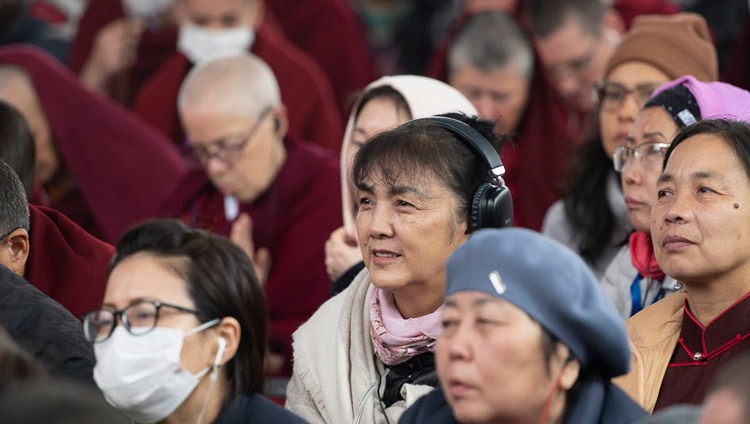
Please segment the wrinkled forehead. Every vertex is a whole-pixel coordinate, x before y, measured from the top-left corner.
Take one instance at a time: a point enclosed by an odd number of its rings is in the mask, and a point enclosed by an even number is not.
[[[425,193],[437,185],[444,186],[435,173],[425,169],[420,169],[416,166],[409,166],[399,163],[383,163],[378,166],[368,168],[366,173],[361,174],[358,180],[354,180],[355,186],[362,187],[382,188],[389,192],[413,191]]]
[[[661,107],[647,107],[639,112],[630,130],[630,138],[634,140],[637,145],[649,139],[648,141],[655,141],[671,143],[679,129],[667,111]],[[650,140],[655,137],[659,140]]]
[[[658,182],[678,181],[682,177],[688,177],[685,181],[702,180],[722,181],[733,186],[741,185],[750,187],[750,173],[730,143],[721,136],[714,134],[698,134],[684,140],[676,146],[665,164],[665,169]]]

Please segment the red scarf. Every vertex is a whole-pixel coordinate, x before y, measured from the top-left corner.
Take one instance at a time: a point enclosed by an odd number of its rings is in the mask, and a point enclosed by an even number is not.
[[[659,267],[654,254],[653,244],[649,234],[643,231],[634,231],[629,238],[629,244],[632,263],[641,275],[653,280],[662,280],[666,277],[664,273]]]

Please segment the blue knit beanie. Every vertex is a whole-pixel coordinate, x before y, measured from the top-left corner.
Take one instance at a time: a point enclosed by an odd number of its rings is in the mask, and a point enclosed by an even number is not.
[[[462,291],[480,291],[507,300],[524,311],[569,348],[587,372],[607,378],[625,374],[630,367],[630,348],[624,324],[611,302],[601,290],[598,283],[586,264],[572,251],[564,245],[533,231],[519,228],[485,229],[476,232],[452,254],[447,263],[446,286],[445,298]]]

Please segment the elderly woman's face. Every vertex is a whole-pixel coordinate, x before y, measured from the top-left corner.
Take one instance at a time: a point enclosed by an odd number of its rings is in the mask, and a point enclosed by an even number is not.
[[[700,134],[685,140],[674,149],[665,169],[657,184],[657,200],[652,209],[650,226],[657,261],[666,274],[685,282],[702,282],[735,277],[745,279],[750,275],[750,219],[750,182],[742,165],[730,145],[720,137],[710,134]]]
[[[442,388],[458,422],[538,422],[548,396],[552,391],[559,373],[561,361],[553,359],[548,372],[542,342],[542,328],[523,311],[509,302],[481,292],[469,291],[455,293],[447,300],[443,315],[443,335],[437,340],[435,356]]]
[[[466,237],[467,223],[456,214],[459,199],[432,175],[418,175],[412,179],[401,178],[393,184],[386,184],[378,173],[363,181],[363,187],[358,190],[359,210],[356,219],[357,232],[363,259],[375,286],[395,293],[407,287],[411,291],[423,289],[433,293],[443,291],[445,275],[445,264],[449,255]]]

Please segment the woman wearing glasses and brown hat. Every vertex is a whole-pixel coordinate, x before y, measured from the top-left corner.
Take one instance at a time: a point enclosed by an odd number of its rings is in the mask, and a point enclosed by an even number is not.
[[[93,376],[108,402],[139,423],[170,422],[197,423],[238,423],[243,422],[298,423],[302,420],[261,396],[264,386],[263,363],[266,350],[266,313],[263,293],[247,254],[227,240],[203,231],[190,229],[178,221],[162,220],[143,224],[128,231],[120,240],[113,260],[102,307],[85,315],[83,321],[85,337],[93,343],[97,361]]]
[[[604,79],[595,89],[599,99],[599,123],[589,140],[582,145],[574,160],[568,195],[549,209],[542,229],[543,233],[569,246],[587,262],[597,277],[601,278],[608,265],[617,253],[619,244],[624,240],[631,229],[620,189],[619,177],[612,167],[612,158],[615,148],[624,143],[637,114],[655,88],[668,81],[689,74],[702,81],[715,81],[718,77],[718,64],[707,24],[701,16],[689,12],[670,16],[639,16],[608,62]]]

